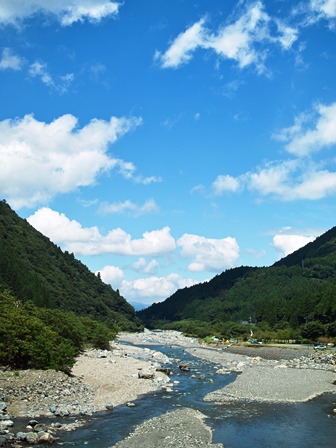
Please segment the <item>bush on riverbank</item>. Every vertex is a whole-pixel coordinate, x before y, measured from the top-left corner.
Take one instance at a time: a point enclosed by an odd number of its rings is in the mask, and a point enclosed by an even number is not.
[[[23,369],[31,368],[40,369],[51,369],[69,372],[75,361],[75,357],[88,345],[98,348],[109,349],[109,340],[115,338],[116,334],[101,322],[97,322],[87,317],[80,317],[71,312],[55,309],[38,308],[31,302],[23,303],[15,298],[7,291],[2,291],[0,295],[0,363],[5,366]]]

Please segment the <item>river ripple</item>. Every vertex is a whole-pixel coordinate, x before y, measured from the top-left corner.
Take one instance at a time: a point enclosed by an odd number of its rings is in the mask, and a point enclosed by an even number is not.
[[[210,362],[194,357],[178,347],[156,346],[150,345],[150,349],[159,350],[175,361],[171,367],[173,372],[172,381],[180,381],[174,388],[175,392],[170,394],[160,391],[137,400],[134,408],[120,406],[111,413],[104,413],[97,415],[84,427],[74,432],[61,434],[60,446],[71,447],[108,448],[126,437],[134,427],[146,420],[181,407],[189,407],[198,410],[207,416],[206,424],[213,428],[213,442],[222,442],[226,448],[240,448],[244,447],[273,448],[285,447],[300,448],[336,448],[336,415],[331,411],[336,407],[334,395],[328,394],[306,403],[292,404],[262,404],[256,403],[244,404],[216,405],[204,402],[203,398],[207,393],[223,387],[235,379],[236,374],[228,375],[215,374],[217,366]],[[178,359],[191,365],[191,372],[180,372],[178,368]],[[198,379],[201,374],[206,376],[203,380]],[[193,373],[197,378],[192,378]]]

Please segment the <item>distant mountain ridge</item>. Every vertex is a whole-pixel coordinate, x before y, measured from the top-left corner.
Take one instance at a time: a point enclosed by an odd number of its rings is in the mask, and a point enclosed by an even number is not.
[[[218,334],[232,334],[230,328],[242,322],[252,322],[268,329],[268,333],[281,330],[298,335],[304,335],[307,327],[317,326],[321,334],[336,334],[336,226],[312,242],[268,267],[241,267],[230,269],[216,276],[210,281],[177,291],[163,302],[153,304],[148,308],[139,312],[138,315],[148,327],[173,328],[198,334],[217,331]],[[244,333],[244,328],[239,329]]]
[[[0,201],[0,288],[10,290],[14,296],[23,301],[32,300],[38,307],[57,308],[74,312],[79,315],[99,320],[111,326],[117,325],[121,330],[137,330],[142,328],[142,323],[135,313],[134,309],[118,292],[113,290],[110,285],[105,284],[83,264],[75,259],[74,255],[62,250],[15,213],[5,201]]]

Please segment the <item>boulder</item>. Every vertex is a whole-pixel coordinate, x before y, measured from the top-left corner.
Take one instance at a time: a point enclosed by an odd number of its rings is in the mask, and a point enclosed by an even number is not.
[[[138,378],[141,379],[154,379],[155,375],[154,373],[150,372],[149,372],[142,371],[138,372]]]
[[[171,369],[169,368],[162,367],[158,367],[157,366],[156,371],[162,372],[169,376],[171,373]]]
[[[14,425],[14,422],[13,421],[8,419],[9,420],[2,420],[0,424],[0,428],[1,427],[5,428],[10,427]]]
[[[41,431],[43,432],[41,432],[38,433],[38,443],[46,443],[50,444],[54,442],[55,440],[55,439],[50,433]]]
[[[47,425],[41,423],[37,423],[34,427],[35,428],[33,428],[35,432],[38,432],[43,431],[43,432],[47,431]]]
[[[190,371],[190,367],[189,364],[185,364],[187,363],[183,364],[179,364],[179,369],[182,371]]]
[[[27,443],[33,445],[31,444],[36,444],[38,441],[38,434],[34,432],[28,432],[26,435],[26,439]]]
[[[25,441],[26,439],[27,433],[23,432],[20,432],[16,433],[16,439],[20,441]]]
[[[108,410],[113,410],[114,409],[114,405],[112,404],[108,404],[104,407]]]
[[[37,420],[33,419],[29,421],[28,423],[33,429],[39,422]]]

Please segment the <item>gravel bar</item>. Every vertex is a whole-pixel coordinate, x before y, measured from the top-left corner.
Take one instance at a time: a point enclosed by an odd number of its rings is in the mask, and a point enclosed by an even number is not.
[[[205,401],[213,401],[219,403],[238,401],[289,402],[304,402],[324,393],[331,392],[336,394],[336,386],[335,382],[336,378],[335,372],[327,370],[320,370],[289,368],[282,365],[276,366],[256,366],[258,365],[244,369],[234,382],[217,391],[210,393],[205,396]]]
[[[198,411],[187,408],[167,413],[162,416],[151,419],[138,426],[132,434],[126,439],[116,444],[111,448],[137,448],[141,447],[152,448],[165,448],[169,447],[180,448],[223,448],[223,445],[219,443],[215,444],[212,443],[212,433],[210,429],[204,422],[205,416]]]

